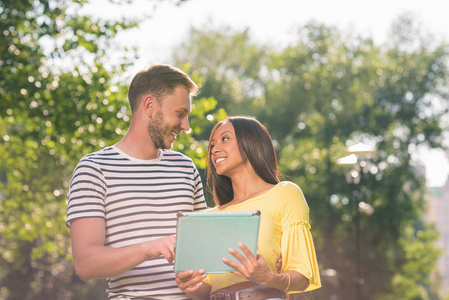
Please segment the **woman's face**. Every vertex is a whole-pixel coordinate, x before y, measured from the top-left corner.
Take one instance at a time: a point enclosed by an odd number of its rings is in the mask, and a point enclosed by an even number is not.
[[[226,122],[217,129],[211,139],[211,154],[210,152],[211,162],[208,163],[212,163],[218,175],[222,175],[230,177],[240,168],[243,167],[244,163],[242,156],[240,153],[238,146],[234,128],[231,122]]]

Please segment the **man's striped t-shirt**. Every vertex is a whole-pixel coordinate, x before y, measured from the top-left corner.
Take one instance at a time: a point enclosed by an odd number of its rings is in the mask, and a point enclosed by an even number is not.
[[[105,245],[113,247],[123,247],[175,234],[176,230],[176,215],[178,211],[186,212],[204,210],[206,207],[200,175],[191,159],[180,153],[168,150],[162,150],[158,158],[153,160],[141,160],[131,157],[114,146],[111,146],[82,158],[74,171],[70,185],[67,216],[67,226],[70,226],[70,222],[79,218],[97,217],[105,219],[106,227]],[[146,299],[187,298],[177,286],[172,263],[167,262],[162,256],[150,259],[117,277],[108,279],[108,299]]]

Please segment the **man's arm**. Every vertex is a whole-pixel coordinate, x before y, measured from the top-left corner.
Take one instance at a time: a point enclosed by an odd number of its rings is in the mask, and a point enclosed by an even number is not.
[[[81,218],[72,221],[70,225],[74,265],[76,273],[82,280],[87,281],[92,279],[113,277],[125,272],[152,257],[164,256],[171,263],[174,258],[175,236],[170,236],[142,243],[120,248],[115,248],[104,245],[105,237],[105,221],[101,218]]]

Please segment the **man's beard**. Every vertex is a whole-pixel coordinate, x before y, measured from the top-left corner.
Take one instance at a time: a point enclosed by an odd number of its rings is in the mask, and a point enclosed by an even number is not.
[[[161,111],[158,111],[155,117],[151,119],[150,120],[148,124],[147,131],[149,136],[153,143],[156,148],[165,149],[170,149],[172,145],[165,145],[164,136],[165,135],[169,133],[169,129],[167,125],[165,124],[162,113]]]

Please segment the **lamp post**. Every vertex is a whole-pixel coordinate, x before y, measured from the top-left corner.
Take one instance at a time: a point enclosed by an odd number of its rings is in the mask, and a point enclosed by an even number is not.
[[[371,155],[377,152],[376,148],[372,146],[361,143],[348,147],[347,152],[348,150],[349,155],[337,160],[338,165],[355,167],[347,174],[346,181],[354,186],[352,193],[353,201],[355,212],[355,221],[354,219],[356,230],[356,274],[355,278],[356,290],[355,288],[356,296],[356,300],[362,300],[361,291],[361,286],[363,283],[363,279],[361,275],[361,245],[360,222],[360,206],[361,190],[360,186],[362,183],[363,176],[366,165],[366,159]]]

